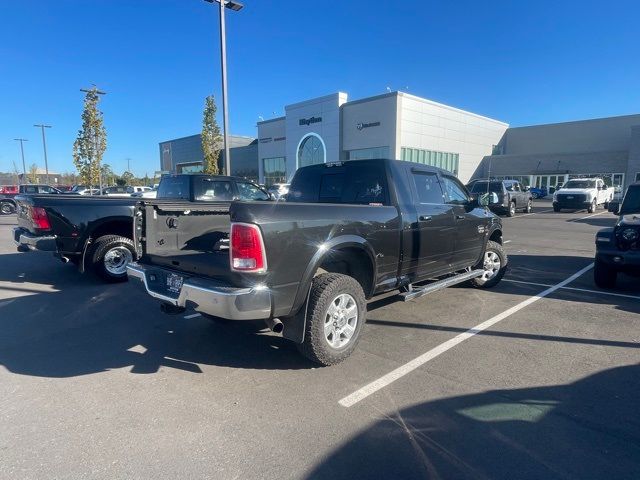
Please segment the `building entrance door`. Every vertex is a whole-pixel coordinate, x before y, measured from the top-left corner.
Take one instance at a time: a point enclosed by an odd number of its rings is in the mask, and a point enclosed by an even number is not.
[[[535,187],[540,188],[546,188],[549,194],[553,194],[558,184],[564,183],[565,179],[565,175],[535,175],[533,183]]]

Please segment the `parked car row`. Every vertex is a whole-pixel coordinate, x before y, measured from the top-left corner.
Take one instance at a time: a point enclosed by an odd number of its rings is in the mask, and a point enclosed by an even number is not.
[[[198,175],[163,176],[156,199],[29,195],[18,195],[18,225],[13,234],[19,250],[45,249],[85,270],[92,270],[109,282],[125,280],[127,273],[168,313],[179,313],[188,308],[213,317],[234,320],[260,320],[296,344],[303,355],[320,364],[329,365],[342,361],[355,350],[366,320],[366,300],[395,289],[406,301],[465,281],[477,289],[495,286],[506,272],[507,258],[502,246],[502,220],[487,209],[500,200],[495,192],[471,194],[455,176],[438,168],[391,160],[360,160],[302,167],[295,174],[284,202],[275,201],[275,196],[250,181],[233,177]]]

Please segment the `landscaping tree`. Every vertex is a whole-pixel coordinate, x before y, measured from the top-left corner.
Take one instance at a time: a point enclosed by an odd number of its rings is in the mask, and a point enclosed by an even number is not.
[[[28,178],[29,183],[35,184],[38,183],[38,168],[36,164],[34,163],[29,167],[29,171],[27,176]]]
[[[216,112],[217,110],[213,96],[207,96],[205,100],[205,105],[203,113],[203,122],[201,136],[202,147],[204,154],[204,159],[203,172],[208,174],[215,175],[219,173],[218,163],[222,144],[222,139],[219,127],[216,120]]]
[[[132,183],[132,181],[135,177],[132,172],[126,171],[122,174],[121,178],[124,182],[124,185],[127,185]]]
[[[98,109],[99,97],[98,89],[95,87],[87,91],[84,102],[84,109],[82,115],[82,126],[73,145],[73,160],[79,175],[81,183],[90,186],[100,184],[101,161],[107,146],[107,139],[106,132],[103,121],[103,113]]]
[[[101,167],[101,172],[103,180],[104,181],[106,185],[112,185],[114,182],[115,173],[113,171],[110,165],[105,163]]]

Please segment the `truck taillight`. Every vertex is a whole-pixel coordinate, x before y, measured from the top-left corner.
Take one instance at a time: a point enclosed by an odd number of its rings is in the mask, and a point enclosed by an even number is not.
[[[238,223],[231,223],[230,261],[232,270],[251,272],[264,272],[267,267],[265,250],[261,232],[258,226],[250,224]]]
[[[35,228],[42,230],[51,230],[51,224],[49,220],[48,216],[44,208],[40,207],[31,207],[31,217]]]

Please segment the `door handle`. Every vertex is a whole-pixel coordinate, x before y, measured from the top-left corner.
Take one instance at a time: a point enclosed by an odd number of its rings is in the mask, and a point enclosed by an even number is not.
[[[456,219],[458,220],[462,220],[466,218],[464,215],[456,215]]]
[[[419,217],[419,221],[422,221],[427,222],[432,220],[432,216],[422,215]]]

